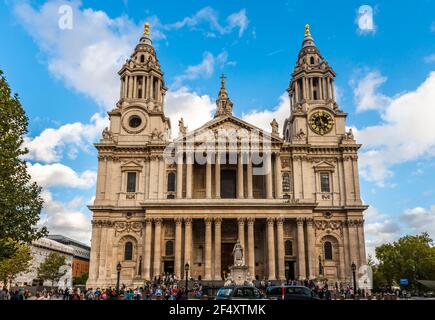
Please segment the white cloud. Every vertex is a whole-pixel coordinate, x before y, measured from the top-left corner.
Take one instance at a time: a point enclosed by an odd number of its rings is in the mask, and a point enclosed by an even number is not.
[[[56,162],[62,159],[64,151],[66,151],[69,158],[74,159],[78,151],[89,151],[89,147],[96,141],[101,134],[102,130],[108,125],[108,119],[97,113],[90,118],[90,123],[86,124],[79,122],[72,123],[63,125],[58,128],[48,128],[44,130],[37,136],[33,138],[29,136],[25,138],[24,146],[28,148],[30,152],[24,157],[29,160],[40,161],[48,163]]]
[[[80,188],[85,189],[93,187],[95,185],[97,173],[93,171],[87,170],[79,174],[69,167],[59,163],[43,165],[39,164],[40,163],[32,164],[28,163],[28,171],[32,177],[33,180],[37,182],[40,186],[48,188],[49,187],[57,187]]]
[[[361,112],[369,110],[382,110],[391,100],[386,96],[377,92],[380,86],[386,82],[387,78],[383,76],[377,71],[371,71],[366,74],[363,79],[358,81],[352,80],[350,84],[354,87],[353,91],[356,105],[357,109],[357,112]]]
[[[410,209],[405,210],[405,211],[401,216],[402,221],[406,224],[409,230],[414,234],[425,232],[429,233],[433,238],[435,235],[435,204],[428,209],[422,207],[418,207]]]
[[[228,54],[226,51],[222,51],[219,55],[215,56],[209,51],[204,52],[202,62],[196,65],[188,66],[184,72],[184,73],[180,75],[175,78],[175,83],[170,87],[175,88],[181,85],[184,80],[194,80],[200,78],[209,78],[214,74],[216,66],[222,69],[226,64],[228,59]]]
[[[396,240],[400,235],[400,226],[393,220],[388,216],[379,212],[377,208],[371,206],[365,211],[364,216],[365,223],[364,227],[365,231],[366,249],[367,253],[374,257],[375,248],[380,245],[389,242]]]
[[[382,119],[380,124],[359,129],[355,134],[358,141],[363,144],[363,149],[360,155],[360,162],[361,174],[366,180],[375,182],[380,186],[384,186],[386,179],[393,176],[392,165],[413,161],[426,156],[435,157],[435,126],[428,125],[427,119],[435,119],[434,103],[435,99],[435,72],[432,72],[420,86],[413,91],[401,94],[393,98],[384,98],[388,103],[378,108]]]
[[[184,27],[188,27],[191,29],[197,29],[202,24],[208,24],[210,30],[217,32],[221,35],[231,33],[235,29],[239,29],[239,37],[242,37],[244,33],[248,26],[249,22],[245,9],[241,9],[241,10],[230,15],[226,19],[226,25],[222,25],[219,21],[218,13],[214,9],[210,7],[206,7],[196,12],[193,16],[187,17],[182,20],[172,24],[165,25],[164,28],[168,30],[175,29],[179,29]],[[215,35],[215,34],[209,31],[205,32],[206,36]]]
[[[271,109],[265,109],[261,110],[255,109],[246,114],[242,114],[242,119],[266,131],[267,132],[271,132],[271,128],[270,123],[275,118],[279,125],[279,129],[281,133],[285,119],[289,117],[290,113],[290,103],[289,98],[287,93],[284,93],[280,96],[278,105]]]
[[[372,34],[376,32],[376,26],[374,22],[374,11],[372,7],[368,5],[364,5],[360,6],[357,12],[356,20],[355,21],[358,27],[357,29],[357,33],[361,35]]]
[[[53,200],[51,192],[44,190],[42,194],[44,201],[44,206],[40,224],[47,227],[50,234],[60,234],[85,243],[89,245],[91,236],[91,224],[89,216],[82,212],[88,209],[84,206],[83,199],[75,198],[67,203],[63,203],[58,201]]]
[[[199,95],[195,92],[191,91],[185,87],[179,89],[174,91],[168,91],[165,100],[165,112],[171,119],[173,138],[178,137],[178,120],[183,117],[185,125],[187,125],[189,131],[193,130],[203,125],[207,121],[211,120],[216,107],[215,103],[211,99],[208,95]]]
[[[405,235],[415,235],[426,231],[432,238],[435,237],[435,205],[433,205],[429,208],[416,207],[404,210],[404,212],[398,214],[396,218],[379,212],[376,207],[371,207],[364,213],[365,225],[365,234],[367,254],[374,256],[374,252],[376,247],[396,240]]]
[[[60,6],[65,4],[65,1],[56,0],[50,1],[35,9],[30,3],[20,2],[13,7],[18,20],[33,38],[46,56],[49,70],[55,77],[64,81],[66,85],[81,93],[90,97],[106,109],[112,109],[119,96],[119,80],[117,72],[137,42],[143,27],[134,23],[125,16],[112,19],[105,12],[88,9],[80,10],[81,2],[76,0],[67,3],[73,8],[73,26],[72,30],[58,28],[58,21],[61,16],[58,11]]]

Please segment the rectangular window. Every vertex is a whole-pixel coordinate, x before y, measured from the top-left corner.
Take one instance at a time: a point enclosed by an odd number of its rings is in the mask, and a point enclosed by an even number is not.
[[[330,192],[330,182],[329,173],[320,173],[320,180],[321,192]]]
[[[127,192],[136,192],[136,172],[128,172],[127,177]]]

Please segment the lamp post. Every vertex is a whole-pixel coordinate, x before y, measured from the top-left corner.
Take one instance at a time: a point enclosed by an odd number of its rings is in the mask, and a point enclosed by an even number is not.
[[[353,261],[351,267],[353,275],[353,279],[354,295],[354,300],[356,297],[357,288],[356,285],[356,265]]]
[[[116,268],[117,270],[117,278],[116,291],[119,298],[119,294],[120,278],[120,274],[122,267],[121,263],[119,261]]]
[[[186,262],[185,267],[184,265],[185,269],[185,282],[186,296],[187,298],[188,288],[188,278],[189,270],[190,268],[189,263]]]

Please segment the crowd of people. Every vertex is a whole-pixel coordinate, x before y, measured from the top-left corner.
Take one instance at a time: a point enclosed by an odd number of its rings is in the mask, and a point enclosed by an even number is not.
[[[172,300],[201,299],[208,299],[207,290],[204,290],[201,280],[195,281],[192,278],[189,283],[189,290],[186,290],[184,280],[179,280],[173,275],[162,275],[153,279],[152,281],[148,281],[142,286],[134,288],[128,288],[122,283],[118,291],[115,287],[101,288],[91,288],[80,290],[80,288],[70,288],[55,290],[49,290],[45,289],[33,295],[27,290],[16,290],[9,292],[5,287],[0,293],[0,300],[25,300],[29,299],[44,300]],[[321,281],[306,280],[300,281],[290,279],[280,285],[301,285],[309,288],[315,292],[320,299],[328,300],[343,299],[350,299],[354,298],[355,294],[360,298],[372,298],[371,293],[364,290],[358,289],[356,293],[350,284],[340,283],[336,282],[330,285],[326,279]],[[276,284],[266,280],[254,280],[252,284],[259,288],[261,292],[266,293],[267,287]]]

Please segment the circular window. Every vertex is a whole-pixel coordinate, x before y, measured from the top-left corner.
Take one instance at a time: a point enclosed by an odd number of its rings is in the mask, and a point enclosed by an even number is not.
[[[140,117],[138,116],[132,116],[131,118],[130,116],[129,122],[129,126],[133,128],[137,128],[141,125],[142,121]]]

